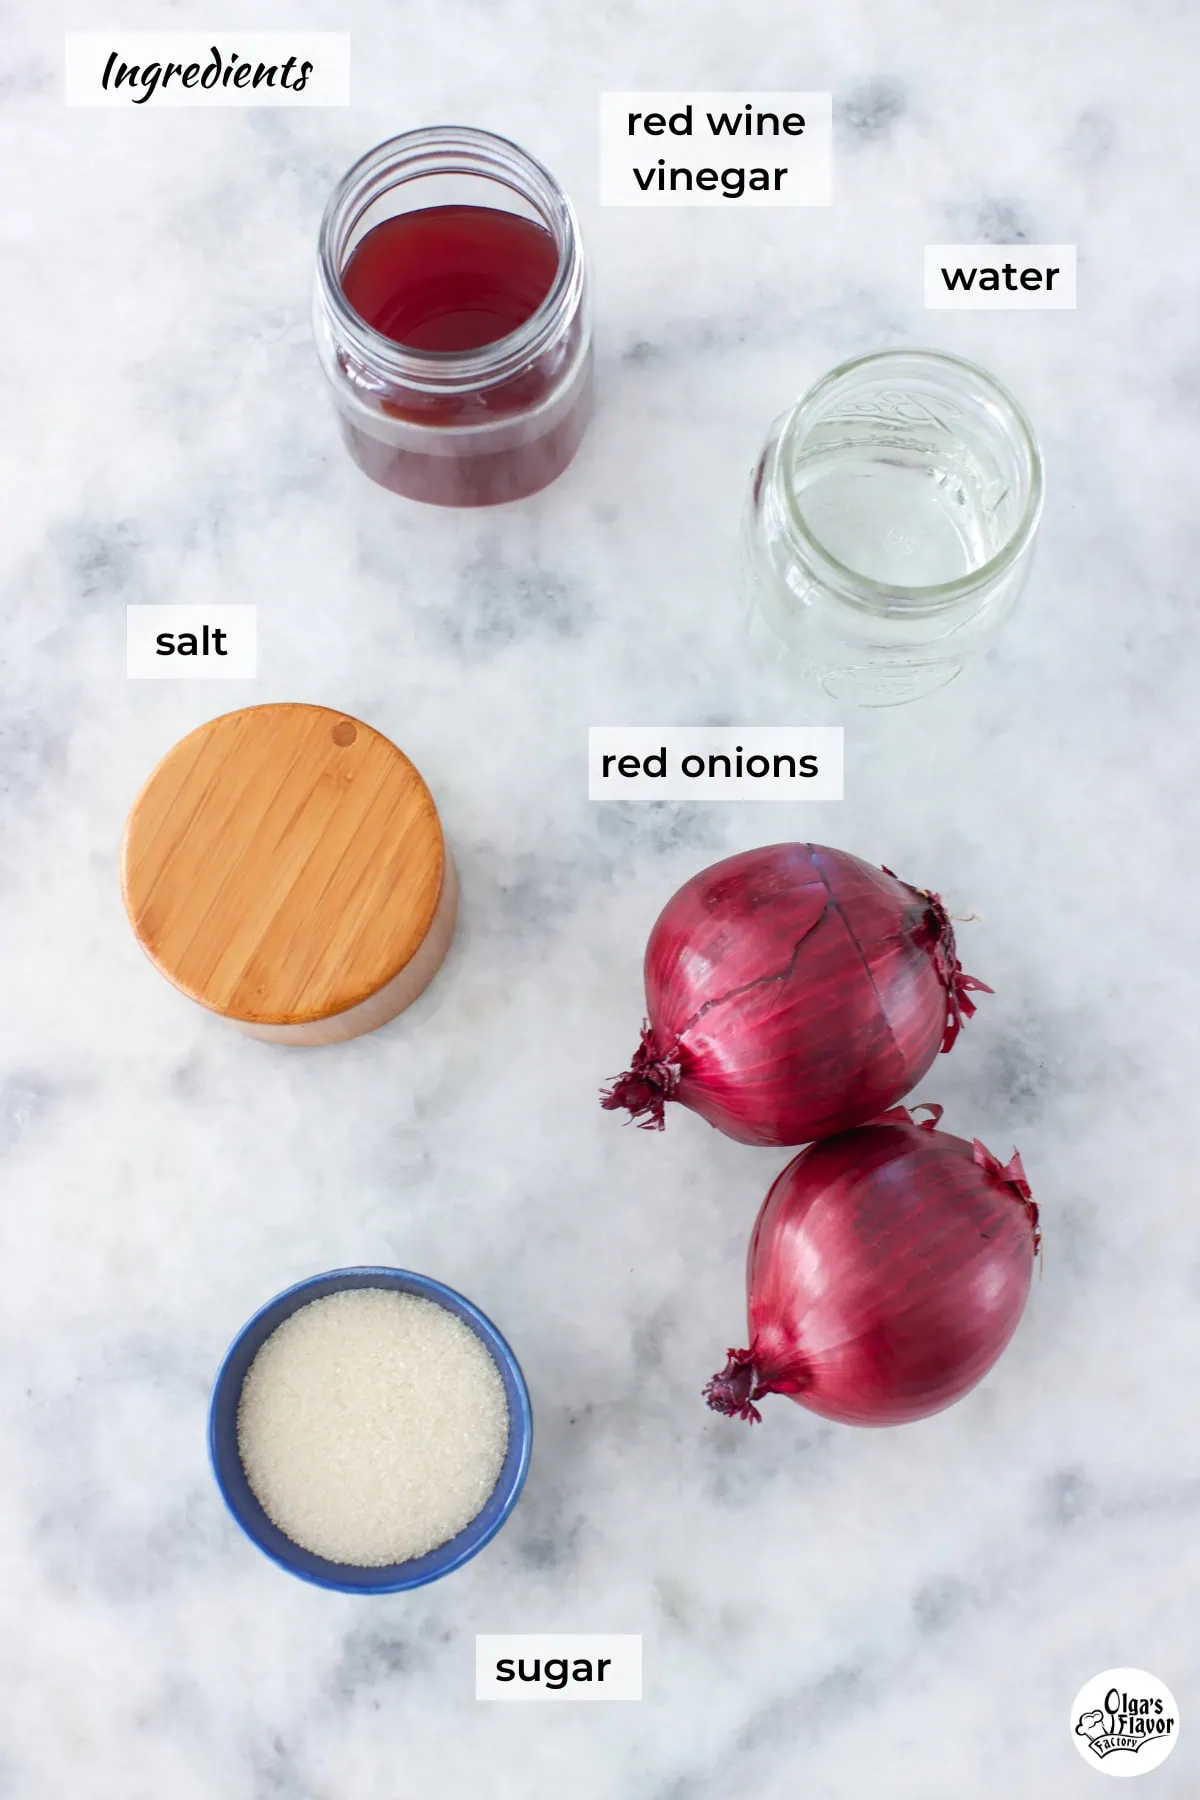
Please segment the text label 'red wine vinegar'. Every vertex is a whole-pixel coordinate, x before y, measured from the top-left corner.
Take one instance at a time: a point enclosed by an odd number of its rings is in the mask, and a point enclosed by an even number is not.
[[[829,93],[632,93],[603,93],[600,108],[600,197],[603,205],[642,206],[792,207],[830,205],[832,198],[832,99]]]

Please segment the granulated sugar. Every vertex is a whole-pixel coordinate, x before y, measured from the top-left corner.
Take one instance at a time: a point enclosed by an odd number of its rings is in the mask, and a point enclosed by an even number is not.
[[[345,1289],[300,1307],[262,1345],[243,1382],[238,1411],[238,1446],[249,1484],[269,1517],[295,1543],[334,1562],[378,1567],[419,1557],[451,1538],[477,1515],[491,1495],[505,1457],[509,1426],[506,1398],[498,1367],[475,1333],[451,1311],[422,1297],[384,1288]]]

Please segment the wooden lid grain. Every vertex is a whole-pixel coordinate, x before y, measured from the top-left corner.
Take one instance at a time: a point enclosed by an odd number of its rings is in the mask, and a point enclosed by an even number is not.
[[[300,1024],[330,1017],[366,1000],[405,968],[428,932],[442,892],[446,860],[440,821],[432,797],[414,766],[386,737],[354,718],[316,705],[280,704],[251,707],[213,719],[180,741],[158,764],[130,810],[123,846],[122,881],[126,909],[142,946],[161,972],[189,997],[230,1019],[258,1024]]]

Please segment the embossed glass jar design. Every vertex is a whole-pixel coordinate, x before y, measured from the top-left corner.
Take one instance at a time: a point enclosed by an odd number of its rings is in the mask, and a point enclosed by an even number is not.
[[[1032,428],[1019,405],[993,377],[969,362],[935,352],[909,350],[873,354],[836,367],[774,424],[753,475],[742,533],[742,592],[748,626],[756,647],[816,682],[833,697],[868,706],[898,704],[928,694],[950,681],[999,631],[1027,578],[1043,495],[1042,461]]]
[[[365,474],[405,497],[448,506],[488,505],[528,497],[553,481],[572,462],[592,412],[592,360],[587,272],[574,211],[552,175],[515,143],[486,131],[454,126],[414,130],[379,145],[350,169],[330,196],[320,230],[314,301],[314,336],[348,450]]]

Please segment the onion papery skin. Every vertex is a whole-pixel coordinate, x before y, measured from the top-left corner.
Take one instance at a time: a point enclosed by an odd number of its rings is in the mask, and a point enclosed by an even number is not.
[[[743,852],[705,869],[677,890],[652,928],[643,965],[648,1019],[631,1067],[604,1096],[605,1108],[624,1108],[646,1128],[661,1128],[667,1100],[678,1101],[739,1142],[770,1146],[798,1145],[867,1121],[912,1092],[940,1051],[950,1049],[982,983],[961,972],[952,927],[939,898],[837,849],[791,842]]]
[[[984,1146],[935,1130],[937,1117],[918,1126],[902,1107],[888,1118],[824,1140],[795,1157],[769,1190],[752,1234],[747,1267],[749,1349],[730,1351],[727,1367],[705,1390],[713,1409],[757,1422],[756,1400],[776,1392],[831,1420],[862,1426],[894,1425],[924,1418],[956,1402],[988,1372],[1009,1342],[1024,1311],[1039,1243],[1038,1216],[1017,1154],[1004,1168]]]

